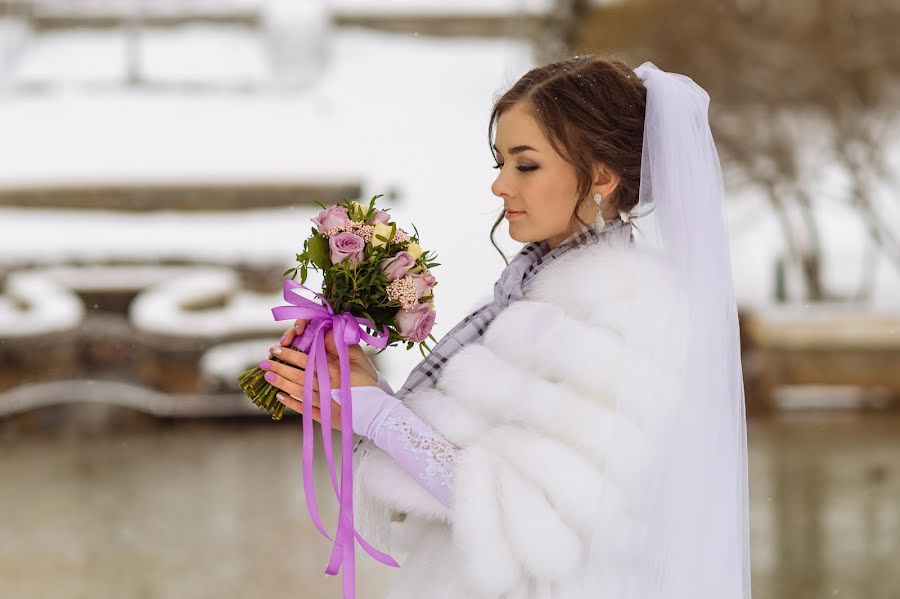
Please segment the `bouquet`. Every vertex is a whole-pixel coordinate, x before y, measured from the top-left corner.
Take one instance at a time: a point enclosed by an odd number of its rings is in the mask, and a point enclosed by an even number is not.
[[[339,502],[338,526],[334,540],[326,531],[318,513],[313,482],[313,424],[311,410],[302,410],[303,439],[302,452],[303,481],[307,505],[314,524],[321,534],[335,544],[325,573],[333,575],[342,569],[344,598],[353,599],[355,583],[355,546],[356,540],[377,561],[395,567],[400,566],[393,558],[369,545],[355,529],[353,522],[352,457],[352,398],[349,374],[349,347],[363,340],[380,350],[403,342],[409,350],[417,342],[424,357],[427,339],[435,340],[430,332],[435,322],[434,295],[435,279],[431,272],[436,256],[420,248],[417,230],[412,236],[392,222],[388,211],[376,209],[375,202],[382,195],[375,195],[366,208],[357,202],[342,202],[322,210],[312,221],[315,225],[296,257],[299,265],[284,272],[283,296],[289,304],[271,308],[276,320],[301,318],[308,321],[303,334],[290,343],[308,356],[303,380],[319,380],[323,447],[332,485]],[[332,402],[330,377],[324,341],[327,329],[333,329],[340,373],[342,454],[339,486],[332,451],[330,410],[325,402]],[[257,366],[242,372],[238,378],[242,390],[260,408],[279,421],[285,406],[274,399],[278,389],[264,379],[265,371]],[[299,295],[298,290],[310,290],[304,286],[310,267],[323,273],[322,293],[313,292],[321,304]],[[312,405],[312,384],[304,384],[302,401],[305,406]],[[301,284],[294,280],[299,272]],[[282,361],[271,355],[268,360]]]
[[[372,198],[367,209],[355,201],[344,201],[327,208],[319,203],[324,210],[311,220],[316,225],[304,242],[303,251],[295,255],[299,265],[286,271],[283,276],[290,275],[293,282],[299,272],[301,283],[306,283],[309,267],[323,273],[322,293],[317,295],[329,304],[335,314],[348,313],[372,323],[371,330],[388,330],[387,343],[379,350],[405,342],[407,351],[418,343],[421,354],[430,349],[424,340],[435,340],[431,333],[436,315],[433,290],[437,283],[429,268],[437,266],[436,255],[421,249],[417,228],[412,236],[400,228],[390,218],[389,211],[374,208],[380,194]],[[277,420],[282,418],[285,406],[274,399],[277,389],[264,379],[265,371],[256,366],[241,373],[238,378],[241,388],[254,404]],[[309,353],[316,328],[310,324],[292,345],[304,353]],[[288,294],[288,279],[285,283],[285,300],[294,301]],[[283,362],[271,355],[267,360]]]

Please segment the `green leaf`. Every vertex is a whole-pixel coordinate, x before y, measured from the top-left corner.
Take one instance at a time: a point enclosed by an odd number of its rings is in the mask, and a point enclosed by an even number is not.
[[[323,270],[332,266],[329,255],[328,241],[323,237],[319,235],[314,235],[309,241],[307,252],[310,261],[318,267]]]
[[[382,197],[382,194],[379,194],[372,197],[369,204],[369,212],[370,214],[375,204],[377,198]]]

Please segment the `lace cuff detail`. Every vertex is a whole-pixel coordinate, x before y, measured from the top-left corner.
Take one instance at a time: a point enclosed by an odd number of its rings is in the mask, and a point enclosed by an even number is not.
[[[353,398],[353,431],[357,434],[370,439],[390,456],[425,489],[446,506],[450,508],[456,459],[460,450],[445,439],[395,397],[389,394],[380,386],[361,386],[352,388]],[[334,401],[340,405],[340,392],[336,389],[331,391]]]
[[[391,411],[374,436],[373,441],[395,459],[401,467],[411,475],[440,502],[449,508],[451,502],[456,461],[460,450],[441,436],[405,406],[399,403]]]

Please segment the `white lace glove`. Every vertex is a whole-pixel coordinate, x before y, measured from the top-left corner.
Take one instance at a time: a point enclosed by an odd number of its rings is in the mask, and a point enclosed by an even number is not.
[[[393,458],[410,475],[444,505],[449,507],[452,499],[453,477],[458,449],[441,436],[392,395],[393,391],[386,379],[378,371],[378,386],[367,386],[351,387],[353,396],[353,432],[370,439]],[[340,389],[333,389],[332,398],[340,405]]]

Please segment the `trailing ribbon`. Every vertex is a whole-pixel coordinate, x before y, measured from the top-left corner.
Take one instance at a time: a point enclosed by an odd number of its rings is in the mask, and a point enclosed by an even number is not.
[[[303,437],[302,448],[303,483],[308,509],[314,524],[321,534],[335,544],[325,573],[333,576],[343,567],[343,595],[345,599],[353,599],[355,591],[355,539],[368,554],[381,563],[395,567],[400,566],[392,557],[374,548],[355,530],[353,518],[352,461],[352,399],[349,369],[350,365],[348,347],[365,340],[368,345],[381,349],[387,346],[389,333],[385,327],[384,334],[372,336],[360,328],[364,324],[375,330],[374,323],[368,319],[355,316],[348,312],[336,314],[328,301],[321,295],[290,279],[284,279],[283,297],[290,305],[271,308],[275,320],[303,319],[308,321],[303,337],[292,340],[292,345],[308,355],[303,388],[303,403],[302,422]],[[314,441],[312,410],[312,382],[318,375],[322,437],[328,470],[339,505],[338,521],[335,540],[328,535],[321,520],[316,502],[313,475]],[[324,338],[328,329],[334,329],[334,339],[339,358],[340,378],[342,454],[341,471],[341,483],[338,487],[331,442],[331,384]],[[297,289],[309,290],[322,301],[322,305],[300,295]]]

